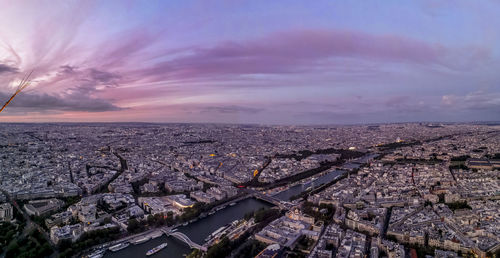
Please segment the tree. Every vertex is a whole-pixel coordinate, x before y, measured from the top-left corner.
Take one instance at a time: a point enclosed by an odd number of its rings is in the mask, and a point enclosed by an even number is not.
[[[170,212],[167,212],[166,224],[169,226],[171,226],[175,224],[176,223],[176,219],[174,217],[174,213],[172,211],[168,211]]]
[[[19,245],[17,241],[18,240],[13,240],[8,246],[6,252],[6,258],[11,257],[16,257],[16,255],[19,251]]]
[[[137,220],[135,219],[129,219],[128,222],[127,231],[131,233],[137,233],[143,231],[144,227],[144,225]]]
[[[237,258],[252,258],[254,257],[264,249],[267,245],[263,243],[256,240],[251,240],[253,241],[247,242],[245,244],[234,257]]]
[[[153,225],[155,222],[155,217],[154,219],[153,215],[148,215],[147,220],[148,225]]]
[[[215,245],[214,245],[208,249],[206,258],[211,258],[226,257],[231,251],[231,246],[230,240],[226,237],[224,237],[220,242]]]
[[[70,248],[72,244],[71,240],[67,239],[63,239],[65,240],[61,240],[58,244],[57,247],[59,250],[64,250]]]
[[[458,201],[456,202],[450,203],[446,203],[446,204],[450,209],[454,211],[458,209],[472,209],[471,206],[468,205],[467,201]]]

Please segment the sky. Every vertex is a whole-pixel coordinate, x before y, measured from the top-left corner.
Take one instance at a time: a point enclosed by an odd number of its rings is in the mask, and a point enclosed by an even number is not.
[[[345,124],[428,121],[437,122],[500,121],[500,1],[494,0],[349,1],[333,0],[278,1],[148,0],[140,1],[0,0],[0,100],[2,104],[8,99],[23,76],[32,71],[31,84],[0,115],[0,122],[166,122],[292,124]]]

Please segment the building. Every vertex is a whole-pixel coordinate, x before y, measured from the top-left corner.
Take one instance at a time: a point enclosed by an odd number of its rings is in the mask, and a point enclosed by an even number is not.
[[[2,203],[4,204],[0,204],[0,221],[6,221],[8,222],[12,220],[13,218],[13,206],[9,203]]]
[[[139,197],[138,200],[139,203],[145,211],[153,215],[160,214],[167,215],[168,212],[178,213],[177,209],[173,207],[170,201],[165,197]]]
[[[337,251],[337,257],[341,258],[345,258],[352,257],[360,258],[365,256],[366,246],[366,235],[351,230],[347,230],[344,237],[341,242]]]
[[[96,216],[97,210],[96,205],[92,204],[88,204],[90,205],[79,205],[78,208],[78,219],[82,222],[87,223],[91,223],[95,221],[96,220]]]
[[[306,214],[303,214],[300,210],[296,208],[296,209],[289,211],[285,214],[286,216],[287,217],[294,220],[298,220],[303,221],[310,224],[314,224],[314,218]]]
[[[216,201],[215,197],[214,197],[211,195],[207,194],[202,191],[196,191],[190,193],[190,197],[194,199],[199,202],[207,203],[211,203]]]
[[[312,227],[310,224],[303,221],[294,220],[284,216],[277,219],[272,222],[259,232],[255,236],[256,240],[269,244],[279,244],[283,246],[293,248],[298,240],[304,233],[303,231],[307,230]]]
[[[144,210],[139,207],[140,206],[134,205],[130,207],[127,210],[128,215],[132,218],[139,218],[144,216]]]
[[[460,201],[462,199],[460,195],[459,194],[449,193],[447,194],[445,194],[445,203],[448,203]]]
[[[194,203],[193,201],[186,197],[186,195],[182,194],[177,194],[179,195],[175,195],[167,196],[168,199],[174,207],[176,207],[180,209],[183,209],[193,207]]]
[[[55,211],[56,211],[64,205],[64,202],[60,200],[53,198],[52,199],[34,200],[24,205],[24,208],[29,215],[38,216],[43,216]]]
[[[50,229],[50,237],[53,243],[57,244],[59,241],[64,240],[70,240],[74,243],[80,237],[83,231],[82,232],[82,227],[79,223],[74,225],[68,225],[63,227],[59,227],[55,226]]]
[[[280,253],[281,248],[279,244],[273,244],[268,246],[258,254],[255,258],[273,258],[278,257],[279,251]]]
[[[346,226],[352,229],[367,232],[372,235],[376,235],[380,234],[381,230],[383,229],[385,218],[387,214],[387,209],[383,208],[366,208],[368,209],[356,210],[351,210],[349,211],[345,220]]]
[[[0,203],[6,202],[7,200],[6,196],[2,193],[0,191]]]
[[[222,191],[222,189],[218,187],[212,187],[206,191],[206,193],[211,195],[215,197],[216,200],[221,200],[226,198],[226,192]]]
[[[437,258],[457,258],[459,257],[458,254],[452,251],[447,251],[436,249],[435,250],[434,257]]]
[[[73,217],[73,215],[71,211],[65,211],[60,213],[54,214],[45,220],[45,223],[48,228],[50,228],[57,225],[66,224],[70,223],[70,222]]]

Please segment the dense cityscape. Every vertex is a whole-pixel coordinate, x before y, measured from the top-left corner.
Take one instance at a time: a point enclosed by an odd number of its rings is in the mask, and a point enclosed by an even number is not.
[[[340,126],[282,126],[191,124],[97,123],[7,124],[0,124],[0,254],[6,257],[142,257],[153,255],[164,257],[309,257],[487,257],[498,256],[500,251],[500,128],[497,124],[465,124],[413,123]]]

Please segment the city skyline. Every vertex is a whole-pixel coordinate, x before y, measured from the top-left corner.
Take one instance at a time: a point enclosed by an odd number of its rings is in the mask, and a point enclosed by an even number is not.
[[[459,122],[500,120],[500,89],[497,71],[500,66],[499,46],[500,34],[495,29],[500,23],[497,13],[500,4],[494,1],[470,2],[465,1],[447,2],[423,1],[401,4],[394,1],[357,3],[351,2],[307,1],[277,2],[182,1],[132,2],[108,1],[104,3],[69,1],[55,3],[40,1],[0,1],[0,23],[9,25],[0,27],[0,102],[5,102],[14,91],[14,87],[25,74],[34,69],[30,87],[14,99],[1,115],[1,122],[167,122],[289,124],[347,124],[430,121]]]
[[[205,124],[143,124],[79,123],[71,124],[49,123],[0,123],[0,176],[0,257],[81,257],[110,258],[147,257],[156,253],[163,257],[217,258],[222,257],[260,258],[269,257],[337,258],[360,257],[496,257],[500,256],[500,179],[500,126],[492,124],[443,124],[435,125],[415,123],[326,127],[209,125]]]

